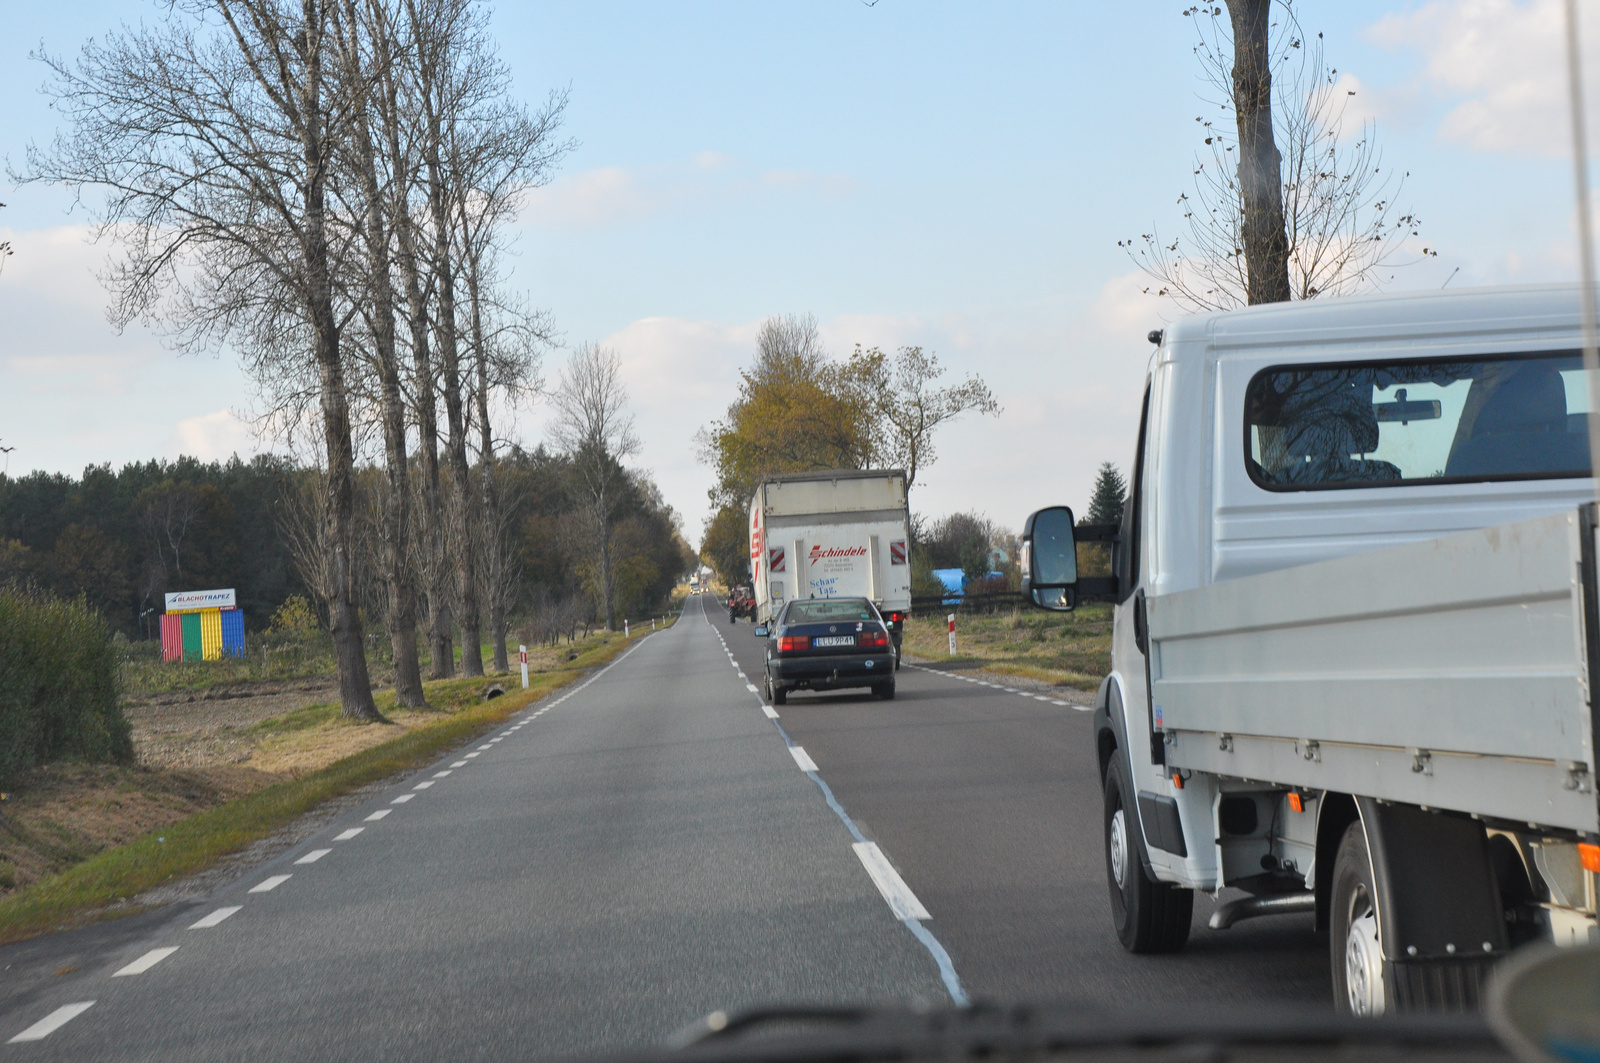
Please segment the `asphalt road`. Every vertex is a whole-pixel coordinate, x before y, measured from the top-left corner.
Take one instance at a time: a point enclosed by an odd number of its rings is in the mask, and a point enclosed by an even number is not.
[[[40,1059],[476,1059],[585,1055],[651,1046],[705,1012],[770,1002],[947,1002],[954,998],[1081,1001],[1128,1009],[1152,1002],[1327,1001],[1326,961],[1306,918],[1265,920],[1213,934],[1202,901],[1191,947],[1177,957],[1128,957],[1109,931],[1099,834],[1099,794],[1083,711],[922,669],[902,669],[894,703],[856,695],[794,695],[775,720],[759,699],[760,647],[748,622],[732,627],[714,602],[702,596],[675,627],[653,635],[587,682],[536,704],[499,731],[396,783],[277,858],[203,901],[0,951],[0,978],[11,963],[37,969],[67,957],[75,970],[0,995],[0,1057]]]

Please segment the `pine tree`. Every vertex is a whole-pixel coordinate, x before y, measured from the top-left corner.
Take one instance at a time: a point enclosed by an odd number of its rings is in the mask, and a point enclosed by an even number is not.
[[[1105,462],[1099,467],[1087,513],[1080,523],[1087,524],[1117,524],[1121,522],[1127,487],[1124,477],[1111,462]]]

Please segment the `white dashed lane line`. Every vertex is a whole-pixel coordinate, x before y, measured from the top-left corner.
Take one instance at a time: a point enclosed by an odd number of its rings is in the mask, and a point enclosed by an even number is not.
[[[425,780],[414,785],[413,789],[418,791],[430,788],[434,785],[434,781],[430,780]]]
[[[925,920],[932,919],[931,915],[890,863],[877,844],[873,842],[860,842],[852,845],[853,849],[881,894],[896,916],[901,919]]]
[[[262,893],[270,891],[291,878],[292,874],[283,874],[270,877],[266,879],[248,891],[250,893]]]
[[[775,720],[779,718],[779,714],[769,705],[763,703],[761,706],[764,714],[767,718]]]
[[[179,947],[174,946],[154,949],[148,952],[133,962],[114,972],[113,977],[123,977],[137,975],[144,973],[177,951]]]
[[[359,827],[354,827],[346,830],[335,836],[333,840],[337,842],[350,840],[362,833],[365,828]]]
[[[481,755],[481,751],[476,751],[465,754],[465,758],[475,758]]]
[[[801,746],[796,745],[788,747],[791,754],[796,763],[803,771],[812,772],[819,771],[818,767]]]
[[[325,849],[316,849],[307,853],[300,858],[294,861],[294,865],[308,865],[316,862],[328,854],[333,850],[324,848]]]
[[[374,812],[365,817],[364,822],[372,822],[380,820],[388,816],[392,810],[386,808]]]
[[[454,769],[467,766],[468,762],[469,761],[463,760],[451,763],[451,768]]]
[[[450,769],[447,769],[436,772],[431,778],[437,779],[447,777],[452,773]]]
[[[58,1008],[45,1017],[9,1039],[8,1043],[17,1043],[41,1040],[94,1005],[95,1001],[91,1000],[65,1005]]]
[[[190,926],[190,929],[207,929],[215,927],[242,909],[242,906],[228,906],[216,910],[210,913]]]

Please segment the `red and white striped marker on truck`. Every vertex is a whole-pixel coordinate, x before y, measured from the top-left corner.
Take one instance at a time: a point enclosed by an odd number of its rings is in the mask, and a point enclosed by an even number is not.
[[[956,641],[955,626],[956,614],[952,613],[947,615],[948,631],[948,651],[950,656],[956,656]]]
[[[522,686],[523,690],[529,688],[528,662],[527,650],[525,645],[519,645],[519,657]]]

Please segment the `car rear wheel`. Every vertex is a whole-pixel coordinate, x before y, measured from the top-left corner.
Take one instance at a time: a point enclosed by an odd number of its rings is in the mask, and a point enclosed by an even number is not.
[[[1394,966],[1384,958],[1374,900],[1377,891],[1364,829],[1359,819],[1348,826],[1336,853],[1331,894],[1330,957],[1336,1009],[1345,1014],[1361,1017],[1378,1017],[1389,1011]]]
[[[768,684],[770,702],[775,706],[780,706],[786,704],[787,698],[787,691],[777,684],[769,679]]]
[[[872,693],[877,697],[883,700],[892,700],[895,696],[896,683],[892,678],[891,680],[875,683],[872,687]]]

